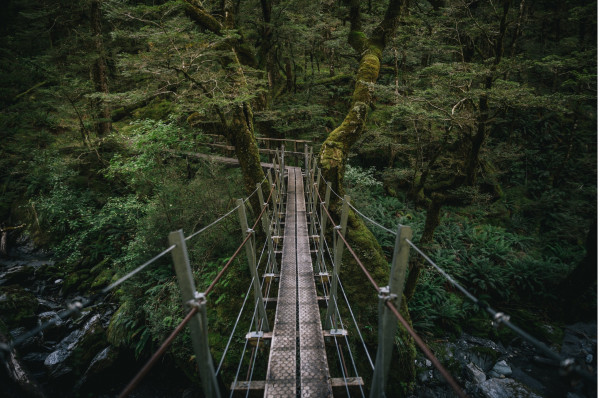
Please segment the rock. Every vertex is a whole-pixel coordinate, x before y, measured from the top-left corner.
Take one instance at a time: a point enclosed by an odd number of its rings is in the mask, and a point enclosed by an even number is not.
[[[44,363],[49,354],[47,353],[33,352],[31,352],[23,356],[23,361],[33,363]]]
[[[523,384],[511,379],[502,379],[492,378],[494,379],[489,379],[479,385],[479,391],[482,396],[486,398],[541,398],[541,396],[527,389]]]
[[[597,344],[597,325],[594,323],[578,323],[576,324],[567,326],[561,348],[561,353],[563,357],[586,360],[588,355],[596,352]]]
[[[482,382],[486,381],[486,377],[487,378],[485,373],[476,365],[471,362],[471,363],[467,364],[465,370],[466,368],[466,371],[467,379],[472,382],[476,384],[484,383]]]
[[[21,349],[30,347],[37,344],[38,342],[37,336],[32,336],[21,342],[19,346],[20,348]],[[20,327],[10,331],[10,335],[13,340],[15,340],[24,334],[29,331],[24,327]]]
[[[16,352],[13,348],[13,350],[0,353],[4,357],[0,357],[0,368],[4,368],[1,373],[7,373],[9,381],[0,384],[0,393],[9,395],[9,391],[14,392],[15,396],[23,396],[28,397],[43,398],[44,394],[33,377],[29,373],[25,367],[21,363],[16,354]],[[0,343],[7,344],[8,340],[4,335],[0,333]]]
[[[66,321],[61,319],[56,311],[48,311],[42,313],[38,315],[40,325],[51,321],[55,322],[50,326],[49,326],[42,332],[45,339],[56,339],[62,336],[66,325]]]
[[[94,315],[82,328],[72,332],[58,344],[57,349],[46,358],[44,365],[47,367],[51,377],[56,378],[73,372],[76,369],[79,373],[90,361],[98,343],[102,341],[104,331],[101,324],[101,319],[100,315]]]
[[[101,373],[105,370],[111,367],[117,358],[118,353],[116,352],[112,346],[108,346],[97,353],[90,363],[82,378],[77,383],[75,386],[75,390],[85,389],[88,382],[94,382],[94,379],[101,379]]]
[[[38,307],[38,302],[36,297],[30,292],[17,285],[0,286],[0,315],[9,329],[21,326],[32,326],[35,322],[35,313]]]
[[[46,299],[40,298],[38,298],[38,310],[45,312],[51,311],[55,311],[59,309],[62,309],[62,306],[51,301]]]
[[[503,376],[508,376],[512,374],[512,370],[505,360],[503,360],[496,363],[491,371]]]
[[[426,371],[419,373],[418,377],[419,377],[420,382],[424,383],[433,378],[433,371],[431,370],[427,371]]]
[[[108,346],[99,352],[92,360],[87,370],[86,369],[86,374],[94,374],[99,372],[111,366],[116,358],[116,353],[112,347]]]
[[[4,280],[4,284],[8,285],[17,284],[22,284],[34,278],[35,268],[24,265],[19,265],[8,269],[7,271],[0,275],[0,279]]]

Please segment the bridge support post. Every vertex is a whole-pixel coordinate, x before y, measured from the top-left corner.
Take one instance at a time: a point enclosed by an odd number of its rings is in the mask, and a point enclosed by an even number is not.
[[[370,394],[370,398],[377,398],[385,396],[385,388],[388,379],[391,357],[398,321],[394,314],[387,307],[386,302],[391,301],[398,311],[400,308],[408,265],[410,247],[406,240],[412,238],[412,231],[410,227],[399,225],[397,230],[396,239],[388,286],[380,288],[379,302],[378,348]]]
[[[320,186],[321,174],[321,170],[317,168],[317,174],[316,181],[311,188],[312,195],[311,200],[311,225],[312,229],[311,234],[313,236],[317,235],[316,216],[317,218],[317,204],[318,196],[317,192],[319,191]]]
[[[242,237],[245,239],[248,233],[253,235],[245,246],[250,272],[253,279],[253,283],[255,302],[258,306],[258,311],[255,316],[255,323],[257,331],[261,330],[268,333],[270,330],[261,289],[260,284],[260,280],[257,271],[255,241],[255,231],[249,228],[246,215],[244,203],[243,199],[237,199],[239,219],[242,231]]]
[[[304,164],[305,174],[309,167],[309,163],[308,158],[309,160],[308,153],[308,144],[305,144],[304,147]]]
[[[275,172],[275,183],[270,170],[267,171],[267,175],[270,186],[276,185],[273,194],[273,209],[274,217],[273,217],[275,224],[273,227],[274,234],[280,237],[280,225],[279,221],[280,203],[280,199],[279,184],[277,180],[277,173],[273,167],[273,169]],[[275,167],[275,160],[273,164]]]
[[[278,267],[275,255],[272,236],[271,229],[268,217],[268,212],[264,211],[261,219],[263,228],[266,236],[271,263],[272,267],[271,266],[272,273],[278,273]],[[268,204],[264,200],[264,196],[261,187],[261,183],[256,184],[260,202],[263,206],[267,206],[268,210]],[[267,273],[269,269],[269,264],[267,264],[266,271]]]
[[[326,230],[328,219],[325,210],[328,210],[329,206],[330,199],[331,193],[331,182],[328,182],[326,188],[325,197],[325,201],[320,203],[320,213],[321,225],[319,238],[318,255],[318,261],[321,265],[321,271],[326,273],[327,269],[323,253],[324,247],[324,238],[325,240],[324,231]]]
[[[285,170],[285,143],[282,143],[281,150],[280,172],[280,178],[282,185],[284,182],[285,175],[284,177]]]
[[[197,292],[193,278],[184,236],[182,230],[170,232],[168,239],[170,245],[176,245],[175,249],[171,252],[178,281],[181,291],[184,306],[196,306],[198,311],[192,318],[189,323],[193,348],[195,354],[203,389],[204,395],[209,398],[220,398],[221,396],[208,343],[208,326],[206,310],[206,297],[201,293]]]
[[[340,223],[340,225],[334,227],[333,231],[335,244],[334,247],[334,263],[332,280],[330,288],[330,294],[325,322],[325,329],[332,329],[331,334],[337,334],[338,324],[338,317],[335,311],[337,307],[337,290],[339,282],[339,272],[343,251],[344,244],[337,233],[339,231],[343,237],[346,233],[347,221],[349,209],[350,196],[345,194],[342,205],[342,213]]]

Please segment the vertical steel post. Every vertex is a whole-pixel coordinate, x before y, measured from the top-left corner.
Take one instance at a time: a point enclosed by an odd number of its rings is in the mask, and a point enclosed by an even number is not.
[[[267,241],[269,253],[270,259],[271,257],[272,270],[273,274],[278,272],[278,266],[276,261],[271,230],[269,223],[268,215],[268,211],[264,211],[262,217],[262,223],[265,234]],[[264,196],[261,188],[261,184],[257,182],[257,187],[260,203],[268,208],[268,203],[264,202]],[[269,267],[267,263],[266,272],[268,272]]]
[[[321,263],[323,272],[326,272],[326,266],[324,258],[323,249],[324,251],[325,230],[327,226],[328,218],[326,214],[325,209],[329,209],[329,204],[331,192],[331,182],[328,182],[327,184],[325,196],[325,201],[321,203],[320,209],[321,227],[319,238],[318,257],[319,257],[318,261]]]
[[[208,325],[206,311],[206,297],[201,293],[197,293],[191,269],[184,236],[182,230],[170,232],[168,238],[169,244],[176,246],[171,253],[178,281],[181,291],[182,299],[185,307],[192,306],[198,306],[198,311],[192,318],[188,324],[190,328],[193,348],[195,354],[199,372],[201,378],[204,395],[211,398],[220,398],[220,392],[208,343]]]
[[[272,225],[272,229],[275,235],[279,235],[279,223],[278,225],[279,219],[278,215],[279,209],[279,196],[278,185],[273,182],[273,178],[270,170],[268,170],[267,173],[268,180],[271,187],[276,186],[273,190],[273,215],[274,213],[273,221],[277,224]],[[275,179],[277,179],[277,175],[275,172]]]
[[[350,198],[349,195],[344,195],[340,225],[334,227],[334,240],[337,242],[334,249],[334,263],[332,280],[330,288],[330,296],[328,302],[328,304],[325,327],[327,329],[333,329],[331,333],[334,334],[337,332],[337,316],[335,309],[337,306],[337,292],[340,268],[344,245],[337,233],[337,231],[341,232],[342,236],[345,236],[346,232]]]
[[[255,303],[258,303],[258,312],[255,318],[255,324],[258,332],[259,322],[259,317],[262,321],[261,330],[267,332],[270,330],[266,313],[264,306],[264,302],[260,285],[260,280],[257,273],[256,256],[254,237],[253,236],[245,246],[250,271],[253,281]],[[238,211],[242,233],[242,237],[245,239],[248,233],[253,234],[256,232],[252,230],[248,226],[243,199],[238,199]]]
[[[399,225],[397,232],[395,245],[388,286],[380,288],[379,301],[379,315],[378,346],[375,367],[370,395],[370,398],[378,398],[384,396],[389,373],[391,357],[398,321],[394,314],[387,308],[386,301],[391,301],[398,311],[400,308],[408,265],[410,247],[406,240],[412,238],[412,231],[410,227]]]
[[[281,150],[280,172],[281,175],[280,178],[283,185],[284,181],[285,175],[284,177],[285,169],[285,143],[282,143]]]
[[[311,224],[312,228],[311,235],[313,236],[317,235],[317,231],[316,220],[318,195],[317,193],[320,187],[321,173],[321,169],[316,169],[318,170],[316,183],[313,183],[312,192],[313,193],[311,207]]]
[[[308,144],[305,143],[304,148],[304,165],[305,173],[306,175],[306,170],[307,170],[309,165],[308,164]]]

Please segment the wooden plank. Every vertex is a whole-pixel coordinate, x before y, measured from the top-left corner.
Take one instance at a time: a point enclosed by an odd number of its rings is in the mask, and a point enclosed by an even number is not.
[[[362,397],[361,387],[364,388],[364,382],[361,377],[354,377],[352,378],[334,378],[330,379],[331,384],[333,392],[333,396],[336,398],[340,397],[348,397],[348,393],[351,398],[355,398]]]
[[[236,398],[243,398],[248,397],[255,398],[259,398],[263,397],[265,388],[265,381],[249,381],[251,382],[243,381],[239,381],[231,384],[230,388],[232,392],[232,396]]]

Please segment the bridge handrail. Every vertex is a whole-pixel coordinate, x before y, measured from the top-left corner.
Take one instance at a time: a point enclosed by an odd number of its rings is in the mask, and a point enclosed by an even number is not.
[[[495,326],[497,327],[503,324],[517,334],[530,343],[544,354],[556,361],[558,366],[567,372],[573,372],[589,381],[597,384],[597,378],[575,362],[574,358],[564,358],[552,350],[543,343],[510,321],[510,316],[502,312],[497,311],[485,302],[477,298],[440,267],[409,239],[404,240],[422,257],[452,285],[462,293],[480,308],[487,312],[491,317]],[[383,226],[365,215],[352,205],[348,205],[363,218],[383,230],[396,237],[397,233]],[[344,242],[355,259],[364,272],[368,272],[359,261],[354,253],[343,237]],[[332,189],[331,192],[340,199],[344,199]],[[376,287],[376,283],[369,277],[370,282]],[[327,182],[323,176],[323,180]],[[390,307],[390,302],[387,307]]]
[[[393,308],[392,312],[411,336],[424,354],[428,358],[459,397],[466,398],[467,396],[454,379],[424,342],[414,331],[390,301],[387,301],[386,304],[390,309]],[[365,275],[378,294],[379,294],[381,289],[352,248],[339,229],[335,229],[338,235]],[[331,215],[325,206],[318,190],[317,193],[319,200],[332,224],[336,225]]]
[[[118,398],[124,398],[128,396],[166,350],[172,341],[183,329],[183,328],[200,309],[196,306],[186,315],[184,319],[164,342],[159,349],[136,375],[132,381],[128,385],[120,394]],[[266,210],[276,185],[272,184],[268,198],[262,207],[262,209],[251,229],[247,232],[246,236],[233,254],[204,292],[202,296],[207,297],[213,290],[216,285],[253,235],[255,229],[263,214]],[[257,188],[255,192],[259,189]]]

